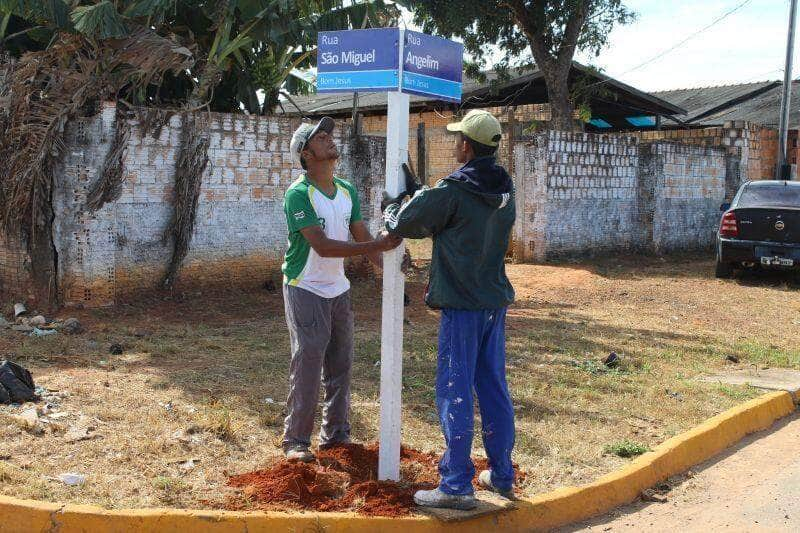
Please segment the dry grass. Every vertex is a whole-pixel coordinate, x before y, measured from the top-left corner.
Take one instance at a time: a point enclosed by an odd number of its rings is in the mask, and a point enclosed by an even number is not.
[[[0,492],[21,497],[98,504],[109,507],[146,506],[206,507],[223,501],[225,472],[236,473],[263,467],[279,455],[282,409],[287,389],[289,350],[279,293],[250,292],[166,302],[160,301],[78,314],[88,331],[84,335],[31,339],[0,329],[0,349],[29,367],[40,384],[69,394],[55,409],[66,414],[40,436],[0,420]],[[753,389],[698,382],[694,377],[732,365],[724,356],[737,355],[744,369],[752,365],[800,367],[800,301],[797,282],[782,274],[720,282],[711,278],[712,264],[708,259],[688,256],[667,260],[637,257],[554,265],[509,265],[519,300],[508,313],[508,374],[516,411],[518,432],[515,459],[529,474],[524,489],[529,495],[564,485],[587,482],[628,462],[605,449],[626,440],[648,448],[758,393]],[[421,304],[425,283],[422,271],[407,286],[413,303],[407,310],[404,379],[404,442],[422,450],[441,450],[442,441],[433,405],[438,315]],[[378,293],[372,281],[353,285],[357,319],[352,420],[356,440],[375,441],[378,425],[379,334]],[[91,440],[66,442],[64,431],[80,423],[92,425]],[[65,471],[87,474],[86,485],[71,488],[50,479]],[[611,350],[621,355],[621,367],[608,371],[600,362]],[[116,341],[127,347],[122,356],[109,356],[108,345]],[[20,409],[0,408],[0,413],[17,414]]]

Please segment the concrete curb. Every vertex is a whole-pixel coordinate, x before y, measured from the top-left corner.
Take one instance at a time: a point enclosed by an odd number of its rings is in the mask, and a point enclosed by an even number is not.
[[[0,496],[0,528],[5,533],[55,532],[66,533],[131,532],[174,533],[190,531],[194,533],[247,533],[323,531],[327,533],[364,533],[377,531],[403,533],[452,531],[455,527],[462,533],[496,530],[511,531],[532,531],[549,529],[589,518],[634,500],[641,491],[712,457],[750,433],[768,428],[777,420],[793,412],[796,407],[789,392],[775,392],[764,395],[711,418],[700,425],[659,445],[656,449],[641,456],[622,469],[599,478],[596,482],[578,487],[566,487],[531,499],[519,501],[516,509],[496,515],[478,518],[456,524],[446,524],[433,518],[416,516],[405,518],[372,518],[350,513],[302,513],[199,511],[167,509],[105,510],[96,506],[48,503]]]

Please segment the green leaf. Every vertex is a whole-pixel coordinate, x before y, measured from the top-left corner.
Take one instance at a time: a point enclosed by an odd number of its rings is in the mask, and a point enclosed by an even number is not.
[[[127,17],[133,18],[140,17],[149,17],[159,15],[165,11],[169,7],[173,0],[140,0],[132,3],[125,9],[124,14]]]
[[[63,0],[45,0],[41,1],[23,0],[0,0],[0,12],[13,14],[30,22],[63,28],[69,27],[69,8]]]
[[[72,12],[71,17],[77,31],[85,35],[99,39],[120,38],[127,35],[127,31],[121,17],[112,3],[107,0],[103,0],[97,4],[90,6],[84,6],[75,8]]]

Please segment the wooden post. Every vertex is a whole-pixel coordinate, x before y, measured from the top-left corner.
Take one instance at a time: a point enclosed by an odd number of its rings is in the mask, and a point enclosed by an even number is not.
[[[514,168],[514,152],[516,137],[516,126],[515,107],[509,106],[507,110],[507,133],[506,137],[508,156],[507,171],[512,177],[515,183],[515,188],[519,178],[515,175]],[[516,246],[515,238],[516,234],[512,232],[508,247],[505,255],[513,257]],[[515,194],[521,194],[518,189]]]
[[[417,175],[421,183],[427,184],[426,148],[426,139],[425,122],[419,122],[417,128]]]
[[[508,157],[507,170],[513,177],[514,171],[514,149],[516,138],[516,127],[515,108],[509,107],[507,111],[507,118],[508,130],[507,135]]]

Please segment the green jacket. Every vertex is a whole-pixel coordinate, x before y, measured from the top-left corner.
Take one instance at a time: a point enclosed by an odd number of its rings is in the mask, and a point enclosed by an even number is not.
[[[384,214],[387,231],[406,238],[434,238],[430,270],[430,277],[425,300],[430,307],[475,310],[504,308],[514,301],[514,290],[505,273],[505,257],[515,217],[514,189],[511,179],[503,168],[495,164],[493,157],[472,160],[433,187],[420,190],[405,205],[395,204],[388,206]]]

